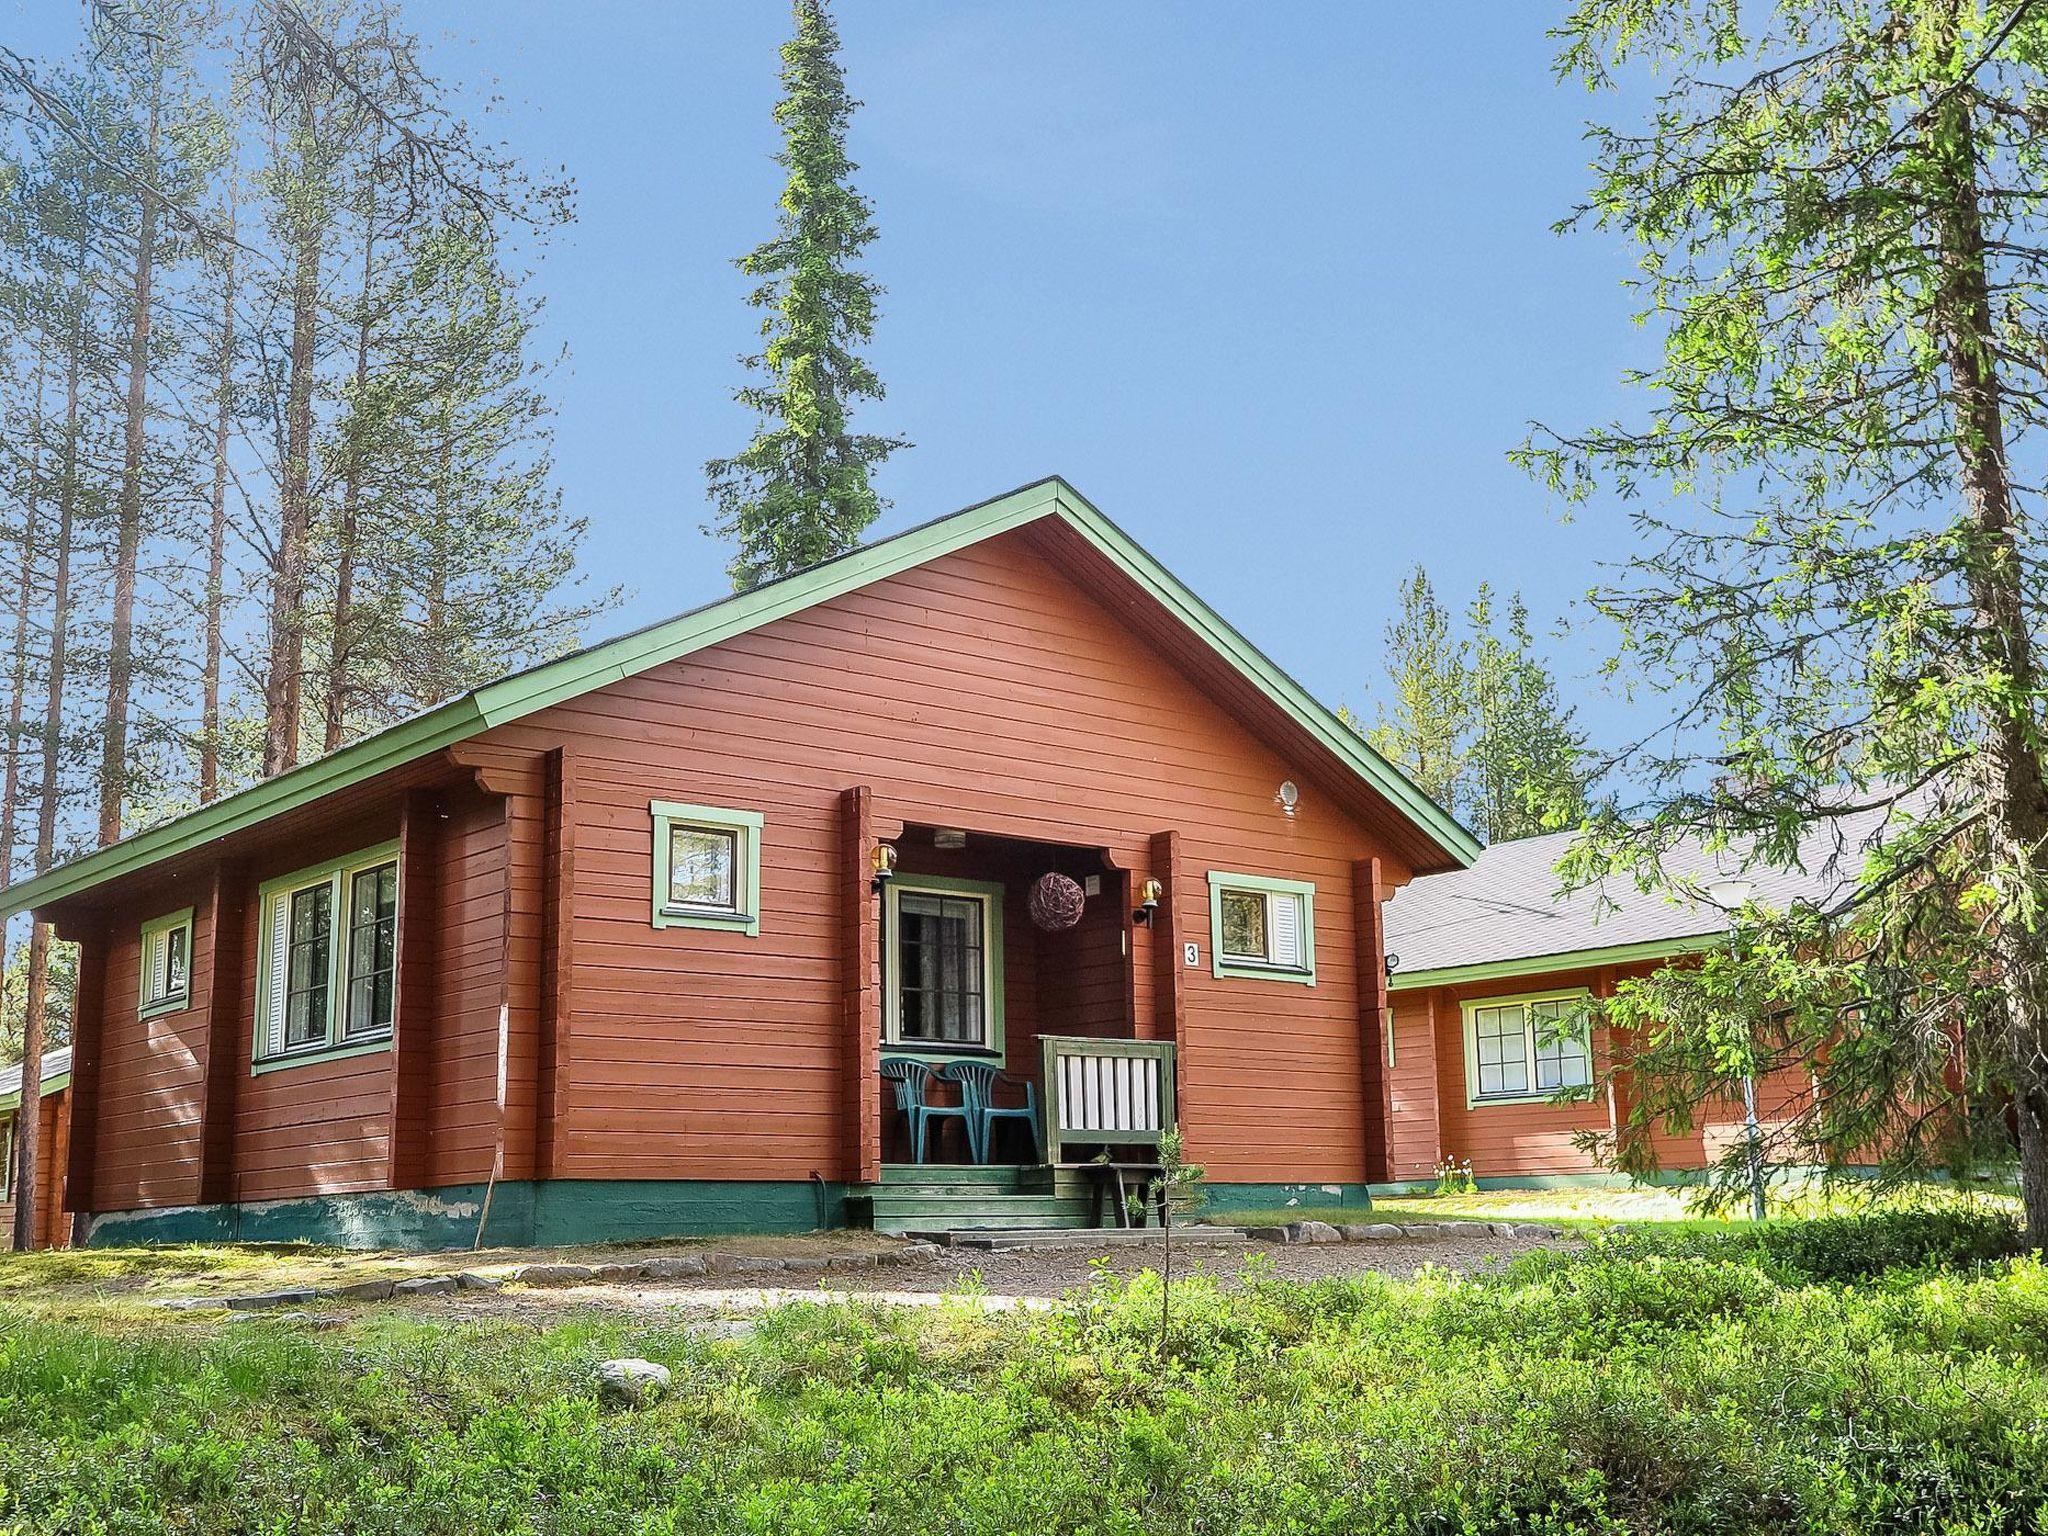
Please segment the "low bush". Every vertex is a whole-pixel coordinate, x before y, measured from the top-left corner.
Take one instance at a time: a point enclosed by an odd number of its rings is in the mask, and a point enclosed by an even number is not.
[[[1895,1226],[1886,1240],[1906,1264],[1879,1284],[1842,1282],[1841,1236],[1802,1244],[1603,1241],[1577,1257],[1535,1256],[1485,1276],[1283,1282],[1258,1263],[1237,1290],[1203,1278],[1175,1287],[1171,1346],[1160,1351],[1158,1280],[1100,1281],[1069,1310],[1048,1316],[820,1304],[774,1312],[746,1342],[594,1314],[548,1329],[503,1320],[448,1326],[384,1312],[327,1333],[276,1322],[168,1324],[136,1339],[0,1312],[0,1532],[748,1533],[1423,1533],[2015,1533],[2048,1530],[2048,1269],[2027,1258],[1982,1265],[1967,1233]],[[593,1365],[615,1354],[642,1354],[672,1368],[671,1396],[641,1411],[603,1405]]]
[[[2018,1217],[2001,1211],[1936,1208],[1898,1210],[1711,1228],[1692,1225],[1663,1229],[1646,1225],[1603,1237],[1593,1251],[1617,1257],[1656,1256],[1757,1264],[1786,1281],[1846,1282],[1868,1280],[1890,1272],[1964,1268],[2018,1255],[2026,1249]]]

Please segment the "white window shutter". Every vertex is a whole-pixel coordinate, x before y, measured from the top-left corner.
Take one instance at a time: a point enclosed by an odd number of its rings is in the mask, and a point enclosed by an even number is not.
[[[1299,895],[1275,893],[1268,898],[1269,914],[1272,930],[1272,959],[1274,964],[1294,968],[1303,967],[1302,920],[1302,899]]]
[[[153,1004],[161,999],[164,994],[162,980],[164,972],[163,957],[166,934],[160,930],[147,935],[143,943],[141,995],[145,1005]]]
[[[272,896],[269,914],[269,965],[267,993],[264,1003],[265,1055],[274,1056],[283,1053],[290,939],[290,892]]]

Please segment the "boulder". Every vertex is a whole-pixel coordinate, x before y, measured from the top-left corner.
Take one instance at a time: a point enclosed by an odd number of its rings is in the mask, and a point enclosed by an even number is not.
[[[317,1299],[315,1291],[309,1288],[294,1288],[225,1298],[227,1307],[236,1311],[260,1311],[304,1305]]]
[[[653,1280],[671,1280],[704,1276],[710,1269],[705,1258],[697,1254],[679,1254],[654,1258],[641,1265],[645,1278]]]
[[[634,1407],[644,1406],[659,1400],[667,1391],[673,1378],[668,1367],[640,1358],[621,1358],[604,1361],[596,1368],[600,1395],[607,1400]]]
[[[876,1255],[870,1253],[836,1254],[825,1261],[826,1269],[832,1271],[846,1271],[870,1269],[875,1268],[877,1264]]]
[[[502,1288],[503,1282],[502,1278],[465,1271],[457,1273],[454,1277],[458,1288],[464,1290],[496,1290]]]
[[[373,1279],[322,1288],[319,1294],[326,1299],[354,1301],[379,1301],[388,1299],[394,1294],[395,1284],[391,1279]]]
[[[1325,1222],[1311,1220],[1292,1223],[1286,1228],[1288,1241],[1293,1243],[1316,1244],[1337,1243],[1342,1241],[1342,1236],[1336,1227]]]
[[[1270,1225],[1247,1227],[1243,1229],[1247,1238],[1258,1241],[1284,1244],[1293,1240],[1291,1234],[1293,1229],[1288,1226]]]
[[[538,1287],[571,1285],[587,1282],[593,1277],[594,1270],[587,1265],[542,1263],[523,1266],[513,1272],[510,1278],[519,1284]]]
[[[1427,1240],[1437,1239],[1446,1235],[1446,1229],[1442,1224],[1425,1223],[1401,1224],[1400,1231],[1405,1238]]]
[[[1346,1224],[1339,1229],[1346,1242],[1398,1240],[1404,1235],[1398,1225],[1390,1223],[1372,1223],[1368,1224]]]
[[[646,1266],[642,1261],[615,1262],[594,1266],[592,1276],[594,1280],[604,1283],[615,1283],[638,1280],[646,1278]]]

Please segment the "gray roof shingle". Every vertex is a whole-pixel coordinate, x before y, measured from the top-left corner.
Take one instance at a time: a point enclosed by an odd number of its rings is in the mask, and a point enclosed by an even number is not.
[[[72,1060],[71,1047],[65,1046],[43,1053],[41,1069],[41,1081],[46,1087],[56,1079],[70,1071]],[[21,1063],[0,1064],[0,1106],[18,1102],[22,1079]]]

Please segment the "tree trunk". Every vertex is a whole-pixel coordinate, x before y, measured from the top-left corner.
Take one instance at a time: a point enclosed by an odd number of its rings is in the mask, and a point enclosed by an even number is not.
[[[61,755],[68,642],[72,540],[77,507],[79,396],[83,337],[82,292],[78,296],[66,372],[66,415],[62,480],[58,497],[58,522],[53,548],[48,674],[42,742],[35,869],[40,874],[53,862],[61,785]],[[51,928],[38,921],[31,927],[23,1031],[20,1094],[15,1164],[15,1248],[24,1251],[34,1246],[37,1233],[40,1073],[46,1017]],[[78,258],[83,273],[86,254],[81,234]]]
[[[325,692],[325,726],[322,749],[331,752],[341,745],[346,731],[346,706],[350,690],[353,597],[362,475],[363,447],[358,429],[349,440],[337,535],[337,568]],[[373,282],[376,204],[373,188],[367,200],[360,300],[354,370],[354,402],[358,410],[367,387],[372,324],[371,286]]]
[[[159,153],[162,80],[160,69],[153,76],[148,111],[144,163],[147,174],[141,178],[126,386],[123,469],[119,501],[102,747],[98,836],[102,845],[117,841],[121,834],[127,772],[128,719],[133,681],[135,595],[142,524],[142,480],[147,441],[147,390],[153,299],[153,274],[158,208],[152,187]]]
[[[203,696],[199,764],[199,799],[205,804],[220,793],[220,718],[225,562],[227,526],[226,511],[229,466],[228,459],[232,413],[238,262],[236,239],[237,200],[234,182],[235,172],[230,171],[221,316],[217,340],[218,350],[207,573],[204,604]]]
[[[322,220],[301,208],[294,229],[294,282],[284,465],[282,469],[281,520],[269,620],[269,673],[266,683],[265,774],[274,775],[296,765],[303,689],[303,613],[307,540],[311,519],[310,493],[313,425],[312,403],[316,357]],[[310,103],[302,108],[301,128],[306,146],[312,144],[315,127]],[[312,175],[310,150],[302,153],[302,173]]]
[[[34,614],[36,543],[40,530],[41,454],[45,377],[41,357],[37,357],[33,415],[36,435],[28,463],[17,593],[13,611],[14,637],[9,666],[9,691],[4,782],[0,782],[0,888],[12,882],[21,802],[21,759],[28,678],[29,634]],[[4,965],[5,945],[0,942],[0,965]]]
[[[2012,880],[2040,887],[2043,850],[2048,848],[2048,783],[2044,783],[2034,713],[2040,678],[2026,615],[2022,566],[2013,531],[2013,500],[1982,228],[1972,113],[1965,94],[1951,94],[1937,114],[1931,147],[1937,175],[1935,224],[1941,261],[1933,324],[1948,379],[1962,494],[1971,535],[1964,569],[1981,665],[2005,679],[2013,705],[1992,715],[1975,757],[1982,789],[1990,866]],[[2029,1242],[2048,1249],[2048,986],[2048,931],[2020,919],[2015,900],[1991,937],[2014,1075],[2022,1196]]]

